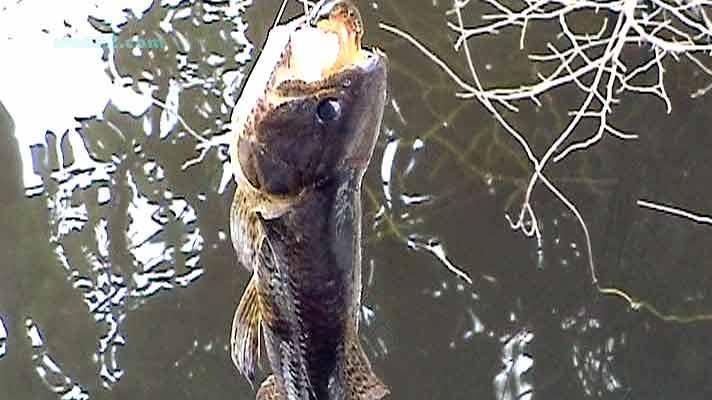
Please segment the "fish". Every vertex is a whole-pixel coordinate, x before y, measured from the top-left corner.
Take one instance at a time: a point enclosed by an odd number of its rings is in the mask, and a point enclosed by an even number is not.
[[[236,309],[231,330],[230,355],[237,369],[253,386],[263,349],[267,356],[271,373],[261,384],[256,393],[257,400],[378,400],[389,394],[389,389],[375,373],[361,345],[358,333],[362,291],[361,252],[361,186],[378,138],[387,95],[388,58],[382,50],[362,46],[363,23],[358,10],[350,0],[320,0],[307,14],[272,29],[233,111],[231,123],[234,137],[230,145],[231,162],[237,184],[230,212],[230,233],[238,261],[252,274]]]

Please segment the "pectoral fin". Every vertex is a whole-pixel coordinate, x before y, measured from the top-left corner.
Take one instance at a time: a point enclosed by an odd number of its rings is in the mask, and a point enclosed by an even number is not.
[[[241,374],[245,376],[251,384],[254,384],[255,371],[260,357],[261,323],[262,319],[260,311],[259,300],[257,289],[257,276],[253,275],[244,292],[233,318],[231,337],[231,356],[234,364]]]
[[[358,338],[354,338],[347,343],[345,366],[343,373],[345,374],[344,379],[350,389],[350,400],[380,400],[391,392],[374,373],[372,370],[371,365],[358,340]]]

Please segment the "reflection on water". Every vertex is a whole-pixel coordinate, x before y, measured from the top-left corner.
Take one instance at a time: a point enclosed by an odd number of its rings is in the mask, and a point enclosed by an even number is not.
[[[0,160],[24,178],[26,198],[0,194],[6,227],[0,234],[0,249],[17,269],[0,269],[0,391],[15,399],[160,398],[254,398],[254,391],[236,374],[227,354],[229,326],[235,305],[249,276],[236,263],[227,232],[228,210],[233,190],[226,147],[229,116],[255,47],[259,48],[280,1],[195,3],[135,1],[119,6],[63,8],[53,14],[17,3],[28,32],[12,33],[11,24],[0,24],[0,46],[5,46],[8,28],[17,41],[3,53],[16,55],[10,67],[0,66],[0,112],[1,134],[18,136],[24,168],[21,172],[13,141],[3,142]],[[511,231],[504,214],[518,208],[530,168],[515,144],[478,104],[455,99],[450,81],[405,43],[376,28],[379,21],[394,23],[422,39],[455,66],[462,58],[450,50],[452,36],[444,25],[447,4],[428,2],[416,5],[403,1],[360,2],[369,41],[385,49],[391,62],[391,91],[380,140],[364,185],[364,299],[361,315],[361,338],[377,373],[390,385],[393,399],[678,398],[702,399],[712,397],[712,342],[708,324],[672,325],[644,312],[631,312],[625,302],[600,296],[590,284],[584,242],[576,219],[547,195],[535,195],[543,248]],[[698,86],[687,81],[687,65],[669,65],[669,93],[680,114],[666,115],[661,105],[645,98],[616,110],[621,124],[641,133],[638,143],[606,142],[549,169],[548,176],[569,193],[589,222],[601,280],[623,287],[673,314],[710,311],[709,229],[637,209],[635,200],[656,193],[697,210],[711,209],[707,149],[711,148],[709,96],[689,97]],[[479,42],[475,50],[486,79],[497,82],[530,74],[514,51],[518,39],[505,32],[496,40]],[[542,107],[523,105],[515,123],[527,127],[536,150],[550,141],[552,128],[571,107],[571,98],[565,93],[542,99]],[[65,35],[80,39],[109,34],[123,40],[158,37],[166,46],[150,48],[39,49],[20,58],[16,45],[21,37],[36,46]],[[32,92],[23,76],[32,76],[43,95]],[[455,273],[461,268],[473,280],[471,285]],[[291,14],[302,6],[292,1]]]
[[[425,206],[434,198],[429,194],[409,191],[406,187],[409,176],[416,173],[416,168],[422,164],[418,160],[426,144],[419,138],[415,138],[409,146],[400,154],[401,140],[395,137],[395,130],[385,128],[386,141],[381,158],[380,174],[383,185],[383,195],[385,199],[385,204],[381,206],[374,219],[373,227],[379,239],[391,234],[404,243],[409,250],[424,251],[430,253],[448,270],[471,284],[471,277],[449,259],[443,246],[437,238],[422,231],[422,218],[417,216],[419,206]],[[368,189],[368,194],[371,200],[376,203],[376,195]],[[400,111],[394,99],[391,103],[392,111]],[[399,194],[394,200],[393,196],[394,192]]]
[[[114,10],[114,15],[104,9],[88,11],[95,29],[109,29],[119,39],[155,36],[162,39],[165,46],[125,49],[106,46],[77,50],[82,57],[72,60],[83,68],[98,70],[102,76],[77,77],[75,90],[95,90],[94,104],[106,104],[96,117],[76,107],[66,110],[79,122],[78,126],[61,128],[48,124],[43,128],[54,130],[31,145],[33,165],[25,164],[26,177],[33,172],[42,179],[26,178],[26,195],[42,197],[49,211],[49,244],[55,259],[55,267],[63,270],[66,285],[79,294],[97,328],[92,361],[104,387],[110,390],[125,374],[122,349],[131,344],[124,324],[158,294],[190,286],[205,273],[201,257],[205,244],[194,204],[205,201],[222,181],[221,190],[231,175],[222,173],[222,179],[209,181],[198,193],[186,191],[176,179],[177,169],[165,155],[189,136],[179,123],[180,115],[195,114],[210,122],[202,134],[221,132],[234,102],[234,92],[252,47],[245,37],[246,26],[238,16],[246,3],[193,6],[179,3],[150,7],[150,2],[135,9]],[[45,342],[37,321],[30,317],[26,321],[35,371],[50,390],[64,399],[89,399],[89,391],[63,372],[64,361],[50,354],[48,347],[59,346],[50,335]],[[67,37],[86,35],[90,37],[100,34],[73,21],[64,23]],[[26,144],[32,138],[22,112],[15,114]],[[203,27],[201,34],[190,40],[185,38],[197,23]],[[49,52],[49,56],[66,57],[71,50],[62,48],[65,53]],[[6,343],[5,325],[0,340],[4,356]],[[5,98],[11,109],[17,110],[17,101]],[[221,230],[217,240],[223,242],[228,238]],[[192,128],[199,127],[198,118],[191,118]],[[220,37],[219,47],[209,39]],[[103,86],[90,88],[95,79]],[[73,79],[76,75],[70,72],[63,79]],[[225,149],[216,154],[225,160]]]
[[[205,272],[199,265],[203,239],[196,224],[196,212],[185,199],[175,197],[166,186],[163,168],[155,161],[148,161],[141,148],[134,147],[137,168],[132,171],[123,166],[120,158],[105,162],[93,160],[75,131],[64,136],[72,145],[72,152],[45,156],[65,166],[50,174],[46,186],[50,220],[50,241],[59,264],[64,270],[73,289],[79,291],[93,319],[101,328],[95,358],[99,360],[100,374],[106,385],[116,384],[123,374],[117,356],[119,349],[127,343],[120,327],[128,312],[139,308],[146,299],[160,291],[187,286]],[[48,144],[47,149],[58,148]],[[67,163],[68,155],[73,162]]]
[[[569,316],[561,322],[561,329],[570,332],[574,332],[576,338],[571,348],[571,363],[585,396],[604,397],[608,394],[614,393],[627,389],[623,374],[617,364],[622,351],[626,344],[627,331],[621,331],[608,335],[602,325],[604,323],[596,316],[587,316],[588,312],[583,306],[575,315]]]
[[[502,340],[504,344],[502,351],[502,359],[503,369],[494,377],[495,398],[503,400],[524,399],[528,400],[532,398],[533,390],[533,372],[534,360],[528,349],[529,343],[533,341],[534,337],[532,333],[525,330],[514,334],[510,337]]]
[[[7,330],[3,321],[3,319],[1,315],[0,318],[0,359],[5,356],[5,355],[7,351]]]
[[[41,331],[34,321],[29,318],[26,322],[27,334],[33,350],[32,359],[35,371],[47,387],[53,392],[59,394],[62,400],[85,400],[89,399],[89,395],[82,387],[67,376],[46,349],[44,340]]]

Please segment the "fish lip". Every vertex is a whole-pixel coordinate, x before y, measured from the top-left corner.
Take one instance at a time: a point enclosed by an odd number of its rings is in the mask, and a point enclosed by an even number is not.
[[[385,55],[381,50],[377,48],[373,48],[369,49],[364,48],[360,51],[366,52],[368,56],[363,63],[355,64],[355,65],[367,73],[373,72],[383,63],[384,63],[387,57]]]
[[[368,55],[362,61],[346,65],[328,75],[323,77],[319,81],[310,82],[311,85],[320,85],[325,82],[327,82],[335,76],[341,74],[346,73],[350,71],[359,74],[370,75],[376,73],[379,68],[387,68],[388,58],[379,48],[363,48],[360,50]]]
[[[337,6],[345,6],[352,14],[356,20],[358,26],[362,26],[362,22],[360,14],[354,4],[349,0],[320,0],[314,7],[307,17],[307,22],[309,26],[316,27],[318,22],[324,19],[329,19],[337,9]]]

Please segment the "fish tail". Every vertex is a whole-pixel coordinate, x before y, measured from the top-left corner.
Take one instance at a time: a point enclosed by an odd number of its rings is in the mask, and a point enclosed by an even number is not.
[[[262,318],[259,303],[259,296],[257,290],[257,277],[254,273],[244,292],[234,315],[232,326],[230,343],[232,361],[241,374],[245,376],[252,386],[254,383],[255,373],[260,355],[261,326]]]
[[[345,346],[344,362],[341,367],[341,380],[343,387],[342,389],[347,400],[380,400],[391,392],[375,374],[372,369],[371,364],[361,346],[357,335],[354,334],[352,338],[347,340]]]

